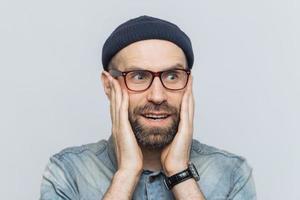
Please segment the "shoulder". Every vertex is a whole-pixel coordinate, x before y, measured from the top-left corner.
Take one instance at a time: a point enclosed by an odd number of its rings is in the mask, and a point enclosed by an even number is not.
[[[107,140],[100,140],[100,141],[93,143],[86,144],[79,146],[68,147],[64,149],[50,157],[50,165],[58,167],[62,170],[66,171],[72,175],[75,175],[81,172],[100,166],[103,168],[109,168],[111,164],[110,163],[107,152],[108,144]]]
[[[106,140],[102,140],[95,143],[91,143],[79,146],[68,147],[50,157],[50,160],[47,165],[42,177],[41,194],[46,195],[52,191],[59,193],[63,191],[62,195],[70,197],[67,199],[76,199],[80,192],[83,191],[82,195],[90,196],[95,194],[99,195],[105,192],[100,189],[103,188],[108,188],[112,176],[111,163],[108,157],[108,143]]]
[[[193,139],[192,146],[191,156],[194,157],[204,157],[209,158],[207,157],[216,158],[220,158],[232,160],[237,160],[242,161],[246,160],[244,157],[228,151],[223,149],[218,148],[213,146],[202,143],[195,139]]]
[[[197,140],[194,139],[192,145],[191,156],[191,160],[196,163],[199,167],[204,168],[209,166],[211,168],[209,169],[214,169],[218,171],[225,172],[233,176],[238,172],[247,174],[248,176],[251,174],[252,168],[247,161],[248,160],[244,157],[228,151],[212,146],[202,143]]]
[[[218,199],[232,199],[234,196],[241,195],[244,197],[238,199],[247,199],[243,196],[248,196],[250,195],[255,196],[255,188],[252,173],[252,167],[248,163],[245,157],[230,152],[219,148],[202,143],[196,140],[193,140],[191,154],[191,160],[194,164],[200,176],[201,187],[207,198]]]
[[[69,157],[78,157],[83,156],[87,154],[90,154],[99,155],[105,151],[107,147],[107,143],[109,143],[105,140],[100,140],[100,141],[93,143],[86,144],[78,146],[74,146],[65,148],[59,152],[53,155],[52,157],[57,158],[55,159],[61,160],[65,159]]]
[[[93,180],[89,177],[101,176],[104,174],[110,174],[112,167],[112,165],[108,155],[108,141],[104,140],[100,140],[100,141],[79,146],[75,146],[66,148],[57,153],[50,157],[49,163],[47,164],[46,169],[43,176],[49,179],[54,177],[58,180],[62,180],[62,176],[68,182],[75,180],[78,180],[83,178],[86,180]]]
[[[203,143],[196,139],[193,139],[192,144],[192,150],[195,151],[196,151],[201,154],[208,154],[221,153],[227,156],[236,156],[236,155],[230,152],[220,148]]]

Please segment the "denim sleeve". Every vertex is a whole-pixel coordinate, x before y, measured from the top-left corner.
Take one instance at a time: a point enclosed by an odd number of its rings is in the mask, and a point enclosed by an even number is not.
[[[233,184],[232,183],[233,187],[228,197],[228,200],[255,200],[257,199],[256,194],[255,185],[252,173],[252,169],[244,159],[235,169],[232,174],[231,180]]]
[[[40,191],[40,200],[74,200],[78,199],[76,193],[76,187],[71,181],[71,175],[67,169],[63,162],[56,157],[52,157],[51,156],[50,161],[47,165],[43,175],[42,180]]]

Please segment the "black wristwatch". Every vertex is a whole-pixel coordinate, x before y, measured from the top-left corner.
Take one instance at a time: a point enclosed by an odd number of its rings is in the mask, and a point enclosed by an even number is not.
[[[193,178],[197,181],[201,180],[200,179],[200,177],[193,163],[189,162],[188,167],[187,169],[180,172],[176,174],[169,177],[165,176],[164,179],[164,183],[167,189],[170,190],[176,185],[179,183],[180,183],[191,178]]]

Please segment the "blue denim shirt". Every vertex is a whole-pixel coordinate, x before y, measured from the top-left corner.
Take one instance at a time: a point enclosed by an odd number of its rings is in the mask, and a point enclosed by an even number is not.
[[[113,176],[117,169],[116,157],[114,151],[112,139],[107,140],[102,140],[98,142],[77,147],[68,148],[51,157],[43,175],[41,186],[41,193],[40,200],[98,200],[102,199],[112,180]],[[256,199],[255,187],[252,174],[252,169],[243,157],[235,155],[226,151],[201,143],[197,140],[193,140],[190,157],[190,159],[195,165],[200,176],[198,183],[201,190],[207,200],[252,200]],[[138,200],[150,199],[153,200],[174,199],[172,192],[166,189],[163,182],[163,171],[153,171],[144,170],[141,175],[133,195],[133,199]]]

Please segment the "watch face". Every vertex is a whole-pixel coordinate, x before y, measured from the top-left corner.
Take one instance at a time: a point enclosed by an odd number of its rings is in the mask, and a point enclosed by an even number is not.
[[[189,165],[189,169],[192,175],[196,181],[200,180],[200,177],[198,173],[196,168],[193,163],[190,163]]]

